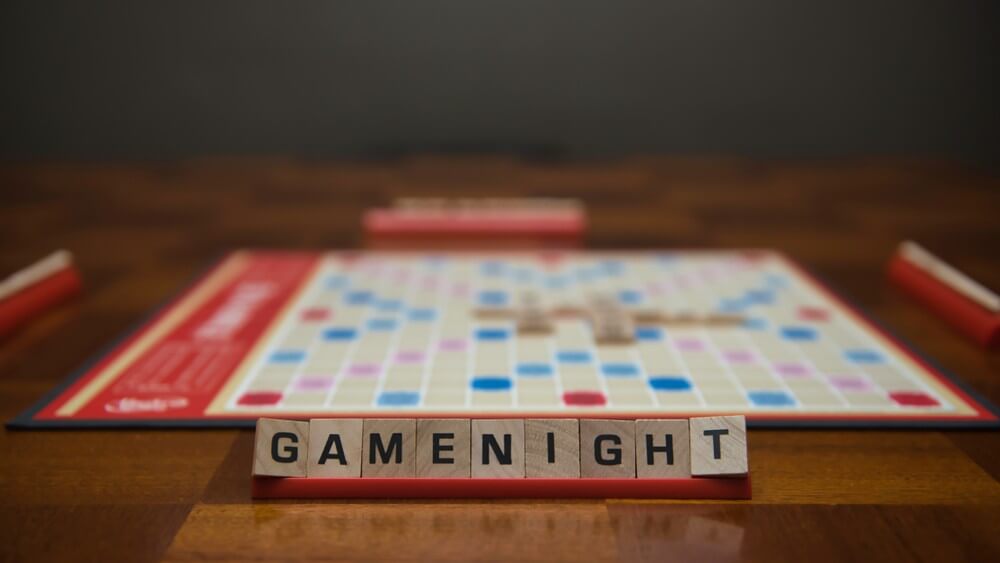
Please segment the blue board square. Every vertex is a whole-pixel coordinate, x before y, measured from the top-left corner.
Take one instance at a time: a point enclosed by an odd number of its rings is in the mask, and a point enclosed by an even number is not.
[[[367,321],[367,326],[369,330],[376,331],[387,331],[394,330],[397,326],[396,320],[389,318],[374,318]]]
[[[763,330],[767,328],[768,324],[767,320],[762,318],[752,318],[746,318],[743,323],[744,328],[752,330]]]
[[[657,341],[662,340],[663,332],[661,328],[657,327],[647,327],[641,326],[636,328],[635,333],[635,339],[643,341]]]
[[[286,349],[284,350],[279,350],[275,351],[270,355],[269,360],[272,363],[297,363],[301,362],[305,359],[306,355],[305,351],[299,350]]]
[[[552,366],[542,363],[522,363],[517,366],[517,374],[523,376],[535,377],[538,376],[549,376],[553,374]]]
[[[546,278],[545,284],[548,288],[553,289],[563,289],[568,285],[569,281],[568,277],[562,276],[553,276]]]
[[[344,297],[345,302],[349,305],[366,305],[372,302],[374,296],[371,291],[361,290],[357,290],[346,293]]]
[[[849,349],[844,352],[847,359],[855,363],[868,364],[876,364],[884,362],[884,358],[876,351],[865,349]]]
[[[794,406],[796,401],[784,391],[751,391],[747,393],[749,399],[755,406],[774,407],[779,407]]]
[[[392,312],[399,311],[403,306],[402,301],[398,300],[380,300],[375,303],[376,309],[382,312]]]
[[[341,341],[352,340],[357,337],[357,332],[354,328],[344,327],[336,327],[327,329],[322,332],[322,339],[330,341]]]
[[[524,283],[529,282],[534,278],[534,272],[527,268],[518,268],[514,273],[514,278],[516,281]]]
[[[564,350],[558,352],[556,356],[558,361],[561,363],[589,363],[591,360],[591,356],[589,352],[580,350]]]
[[[672,264],[677,262],[678,258],[677,254],[671,253],[658,253],[655,257],[656,260],[663,265]]]
[[[612,276],[619,276],[624,270],[624,264],[619,260],[603,260],[600,264],[601,270],[605,273]]]
[[[816,340],[817,336],[816,330],[809,327],[795,326],[787,326],[781,328],[781,335],[786,339],[796,341],[811,341]]]
[[[752,289],[745,292],[744,298],[747,302],[755,304],[772,304],[774,301],[774,293],[768,289],[760,290],[756,289]]]
[[[719,311],[723,313],[739,313],[752,304],[743,298],[727,298],[720,301],[718,308]]]
[[[424,309],[413,309],[409,311],[408,318],[412,321],[418,321],[422,322],[433,321],[436,317],[436,312],[432,309],[422,308]]]
[[[490,261],[482,263],[481,267],[481,271],[484,275],[493,276],[498,276],[504,273],[505,266],[503,262],[497,261]]]
[[[417,406],[420,401],[420,396],[418,392],[402,391],[385,391],[380,394],[377,401],[378,406],[394,407],[405,406]]]
[[[625,304],[633,305],[641,303],[643,297],[641,292],[634,290],[621,290],[618,295],[620,301]]]
[[[639,371],[636,365],[625,363],[609,363],[601,365],[601,371],[605,376],[614,377],[630,377],[639,375]]]
[[[473,390],[480,391],[496,392],[510,390],[512,387],[512,382],[510,378],[505,376],[476,376],[471,381],[471,386]]]
[[[479,293],[479,301],[482,305],[487,306],[499,307],[508,304],[508,297],[506,292],[493,290],[489,290],[487,291],[483,291]]]
[[[334,276],[329,276],[325,279],[324,286],[326,289],[333,290],[337,290],[346,288],[349,284],[349,280],[344,276],[336,275],[332,275]]]
[[[649,378],[649,384],[651,388],[657,391],[663,391],[678,392],[692,390],[691,382],[686,378],[678,376],[655,376]]]
[[[776,289],[784,288],[788,286],[788,281],[783,275],[777,274],[769,274],[765,276],[765,283],[768,287]]]
[[[506,340],[509,336],[509,331],[505,329],[479,329],[475,331],[475,336],[478,340],[491,341],[499,341]]]

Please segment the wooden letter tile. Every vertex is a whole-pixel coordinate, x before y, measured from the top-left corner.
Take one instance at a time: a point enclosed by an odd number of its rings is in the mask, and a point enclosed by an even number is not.
[[[363,423],[361,419],[312,419],[309,424],[309,453],[307,467],[307,477],[352,477],[357,478],[361,476],[362,456],[362,441]]]
[[[691,475],[696,476],[742,476],[748,474],[748,463],[745,416],[725,416],[718,417],[690,418],[691,458]]]
[[[253,476],[305,477],[308,451],[309,422],[260,418],[257,422],[255,439]]]
[[[539,296],[534,292],[526,292],[520,293],[516,317],[516,324],[518,333],[523,334],[546,334],[551,332],[553,327],[541,303]]]
[[[415,477],[416,419],[364,419],[363,424],[362,457],[362,477]]]
[[[471,453],[470,448],[470,421],[466,419],[418,419],[417,427],[416,477],[451,478],[470,478]]]
[[[525,474],[524,421],[516,419],[504,419],[500,420],[471,420],[471,474],[473,478],[523,478]]]
[[[638,478],[685,478],[691,476],[691,468],[689,426],[688,420],[636,420],[636,466]]]
[[[525,421],[525,472],[527,477],[572,478],[580,478],[579,421],[574,419],[532,419]]]
[[[588,313],[595,340],[601,344],[622,344],[632,342],[634,337],[634,324],[630,315],[620,306],[615,298],[607,294],[600,293],[591,296],[588,305]]]
[[[581,478],[636,478],[635,459],[635,422],[630,420],[580,419],[580,432]]]

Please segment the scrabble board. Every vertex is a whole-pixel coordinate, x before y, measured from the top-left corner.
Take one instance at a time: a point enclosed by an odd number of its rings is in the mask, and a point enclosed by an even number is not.
[[[745,413],[751,426],[932,427],[996,426],[998,417],[994,408],[876,326],[782,254],[767,251],[615,252],[365,252],[292,253],[241,251],[229,255],[143,325],[14,422],[13,427],[166,426],[251,426],[258,417],[293,418],[368,417],[547,417],[660,418]],[[597,294],[635,320],[626,339],[598,343],[586,303]],[[536,315],[549,330],[523,330],[512,313],[520,297],[530,292]]]

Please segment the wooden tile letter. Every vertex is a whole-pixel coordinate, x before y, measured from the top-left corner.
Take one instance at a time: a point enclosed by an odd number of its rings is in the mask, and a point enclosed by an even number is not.
[[[308,452],[309,422],[260,418],[257,422],[255,438],[253,476],[306,477],[306,460]]]
[[[472,420],[471,425],[471,474],[473,478],[523,478],[525,474],[524,420],[504,419],[502,420]]]
[[[691,472],[693,476],[740,476],[748,474],[747,446],[745,416],[725,416],[720,417],[690,418],[691,457]]]
[[[606,294],[601,293],[591,296],[588,305],[588,312],[592,330],[595,340],[600,344],[620,344],[632,342],[634,337],[634,324],[630,315],[617,302],[614,297]]]
[[[572,478],[580,478],[579,421],[574,419],[531,419],[525,421],[525,472],[527,477]]]
[[[581,478],[636,478],[635,459],[635,422],[631,420],[614,420],[580,419],[580,430]]]
[[[363,423],[362,458],[363,456],[362,477],[414,477],[415,473],[416,419],[365,419]]]
[[[309,424],[309,452],[307,466],[307,477],[352,477],[357,478],[361,476],[362,456],[362,443],[363,421],[359,419],[312,419]]]
[[[691,468],[689,426],[688,420],[636,420],[636,469],[638,478],[685,478],[691,476]]]
[[[452,478],[470,478],[471,445],[470,440],[470,419],[418,419],[417,427],[416,477]]]
[[[541,303],[539,296],[533,292],[522,292],[519,297],[518,309],[516,313],[516,323],[518,334],[546,334],[551,332],[553,327]]]

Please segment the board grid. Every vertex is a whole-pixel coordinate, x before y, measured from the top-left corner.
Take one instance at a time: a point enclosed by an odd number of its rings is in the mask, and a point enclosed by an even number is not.
[[[994,413],[873,327],[779,253],[761,251],[704,252],[418,253],[396,252],[330,253],[310,257],[299,275],[289,275],[288,292],[241,354],[216,345],[197,362],[185,364],[186,382],[204,378],[216,382],[205,407],[196,413],[144,413],[162,422],[184,418],[202,420],[251,420],[257,417],[406,416],[560,416],[667,417],[727,413],[746,414],[750,420],[833,422],[867,421],[996,421]],[[538,294],[545,311],[580,309],[592,294],[612,295],[626,312],[658,311],[671,321],[637,324],[632,344],[598,344],[586,317],[552,315],[552,334],[518,334],[514,319],[488,313],[510,309],[525,290]],[[150,392],[162,383],[177,392],[169,343],[153,343],[146,354],[159,354],[155,367],[128,369],[100,385],[81,381],[70,391],[100,393],[116,387],[136,393]],[[65,401],[55,400],[49,417],[33,417],[49,420],[98,420],[90,403],[68,413]],[[243,252],[242,259],[251,263],[270,260],[256,275],[288,270],[279,256]],[[220,307],[196,328],[194,339],[221,316],[255,313]],[[211,364],[225,353],[237,356],[225,374],[212,373]],[[252,283],[237,276],[226,304]],[[720,315],[740,322],[712,323]],[[249,293],[242,298],[256,307]]]

